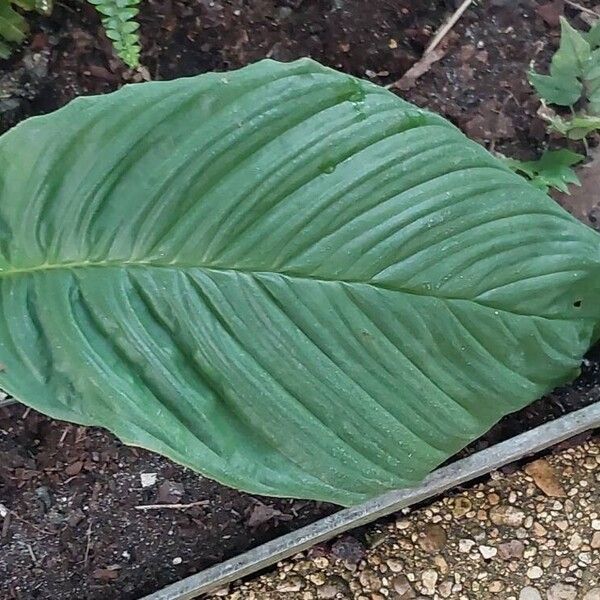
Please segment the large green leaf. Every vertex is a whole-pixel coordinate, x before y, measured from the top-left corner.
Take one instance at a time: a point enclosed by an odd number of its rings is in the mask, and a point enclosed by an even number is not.
[[[236,72],[127,87],[111,95],[78,99],[54,114],[27,120],[0,138],[0,358],[0,385],[25,403],[57,418],[104,426],[129,443],[153,449],[222,482],[258,493],[323,499],[346,504],[416,481],[501,418],[575,375],[600,316],[600,238],[438,116],[412,106],[379,87],[303,60],[285,65],[267,60]]]

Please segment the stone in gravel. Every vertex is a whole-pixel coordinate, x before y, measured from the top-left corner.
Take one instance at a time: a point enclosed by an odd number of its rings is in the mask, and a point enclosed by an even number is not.
[[[490,559],[496,556],[497,552],[498,552],[497,548],[490,546],[482,545],[480,546],[479,547],[479,551],[485,560],[486,559]]]
[[[439,525],[427,525],[418,532],[418,538],[417,543],[423,551],[433,554],[439,552],[445,545],[447,537],[444,529]]]
[[[396,559],[391,558],[386,561],[386,563],[389,568],[392,572],[397,573],[401,572],[403,570],[404,566],[402,562]]]
[[[438,579],[438,572],[432,569],[427,569],[422,573],[421,580],[428,594],[432,595],[434,593],[436,584]]]
[[[600,531],[596,531],[593,535],[591,541],[591,547],[594,549],[599,549],[600,547]]]
[[[541,578],[543,574],[543,571],[539,566],[535,565],[528,569],[526,573],[528,578],[533,579],[537,579]]]
[[[383,531],[376,531],[365,534],[365,538],[370,549],[375,549],[385,541],[387,533]]]
[[[590,590],[584,595],[583,600],[600,600],[600,587],[597,587]]]
[[[589,470],[594,470],[596,467],[596,462],[594,458],[590,456],[583,460],[583,467]]]
[[[475,544],[475,541],[467,539],[463,539],[459,540],[459,552],[464,553],[469,553]]]
[[[466,497],[459,496],[455,499],[453,505],[452,513],[455,518],[459,518],[467,514],[472,508],[472,504],[470,500]]]
[[[451,596],[452,592],[453,583],[449,580],[445,580],[438,586],[437,590],[439,594],[442,598],[448,598]]]
[[[444,575],[448,573],[449,569],[448,564],[444,557],[441,555],[436,555],[433,559],[435,566],[439,569],[440,573]]]
[[[542,597],[539,591],[535,587],[527,586],[522,588],[519,595],[519,600],[542,600]]]
[[[490,519],[495,525],[504,525],[512,527],[520,527],[523,523],[525,516],[523,511],[513,506],[500,505],[492,508],[489,513]]]
[[[571,537],[569,541],[568,548],[573,551],[577,550],[581,545],[582,544],[582,540],[581,536],[577,533],[574,533]]]
[[[576,600],[577,596],[577,588],[573,586],[561,583],[559,583],[550,587],[547,593],[547,600]]]
[[[416,595],[409,581],[406,576],[402,575],[397,575],[392,580],[392,584],[393,588],[398,595],[400,600],[407,600],[415,598]]]
[[[300,591],[302,588],[302,579],[298,576],[291,576],[286,580],[285,580],[279,584],[276,588],[278,592],[287,593]]]
[[[327,582],[326,584],[318,588],[317,593],[317,598],[324,600],[330,600],[335,598],[339,593],[345,597],[349,594],[349,588],[347,582],[338,576],[332,576]]]
[[[523,542],[519,540],[511,540],[503,543],[498,546],[498,555],[504,560],[509,560],[513,558],[520,558],[523,556],[525,547]]]
[[[490,505],[494,506],[499,504],[500,500],[500,496],[498,494],[494,493],[490,493],[487,497],[487,499]]]
[[[547,460],[543,459],[539,459],[529,464],[524,468],[525,472],[533,478],[534,482],[541,491],[546,495],[550,497],[566,497],[566,493],[557,476],[556,472]]]
[[[489,583],[488,590],[492,593],[498,593],[502,591],[504,589],[504,585],[502,581],[498,580],[495,580]]]
[[[372,570],[367,568],[360,573],[359,577],[359,581],[362,587],[369,591],[375,591],[381,588],[382,584],[376,573]]]
[[[338,594],[338,589],[334,586],[328,585],[324,585],[317,590],[317,598],[325,600],[331,600],[335,599]]]

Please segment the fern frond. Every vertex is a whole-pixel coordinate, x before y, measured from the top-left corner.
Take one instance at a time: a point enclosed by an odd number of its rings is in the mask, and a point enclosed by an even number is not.
[[[138,32],[139,24],[132,19],[139,13],[137,6],[140,0],[88,0],[102,16],[102,21],[107,36],[112,42],[118,56],[131,68],[139,66],[140,45]]]

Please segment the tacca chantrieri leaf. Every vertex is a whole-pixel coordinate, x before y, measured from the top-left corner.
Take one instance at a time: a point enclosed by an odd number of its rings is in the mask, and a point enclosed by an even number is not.
[[[575,375],[600,316],[600,238],[438,116],[412,106],[383,89],[303,59],[286,65],[265,61],[236,72],[127,87],[113,94],[79,99],[51,115],[30,119],[0,137],[0,385],[23,402],[56,418],[104,426],[129,443],[153,449],[222,482],[257,493],[316,498],[349,504],[419,479],[498,420]]]

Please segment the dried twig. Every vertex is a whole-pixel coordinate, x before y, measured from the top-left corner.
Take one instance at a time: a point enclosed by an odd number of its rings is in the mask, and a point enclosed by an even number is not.
[[[161,504],[141,505],[135,506],[135,509],[140,510],[147,510],[170,509],[182,509],[182,510],[198,506],[205,506],[211,503],[207,500],[203,500],[186,504]]]
[[[600,14],[596,11],[593,9],[588,8],[570,0],[564,0],[566,4],[582,12],[595,16],[596,18],[600,18]]]
[[[445,23],[438,31],[429,45],[424,52],[424,56],[433,51],[453,27],[471,4],[473,0],[464,0],[464,1]]]
[[[41,528],[37,526],[25,519],[21,517],[14,511],[9,509],[9,513],[18,520],[37,531],[45,535],[52,535],[56,536],[58,531],[52,531]]]
[[[87,428],[82,426],[81,426],[77,428],[77,430],[74,445],[76,445],[82,442],[87,436]]]
[[[442,59],[447,54],[447,48],[443,46],[427,54],[424,54],[421,59],[414,64],[401,78],[385,86],[388,89],[397,88],[406,91],[414,87],[418,79],[428,71],[434,63]]]
[[[27,548],[34,564],[37,565],[38,562],[33,550],[32,546],[29,544],[27,544]]]
[[[71,429],[71,425],[67,425],[64,429],[58,444],[59,447],[62,446],[67,436]]]
[[[9,530],[11,521],[11,514],[12,514],[9,510],[4,518],[3,524],[2,531],[0,535],[0,538],[6,538],[8,535]]]
[[[86,546],[84,556],[84,568],[88,566],[89,555],[91,547],[91,541],[92,525],[90,521],[86,533]]]

